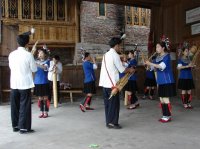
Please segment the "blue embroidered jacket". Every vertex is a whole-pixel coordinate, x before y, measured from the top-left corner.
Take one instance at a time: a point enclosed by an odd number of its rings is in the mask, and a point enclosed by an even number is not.
[[[165,55],[156,57],[156,59],[154,61],[155,64],[159,64],[163,63],[167,66],[166,67],[164,70],[158,69],[156,69],[157,73],[157,84],[161,85],[166,84],[176,83],[175,82],[173,75],[171,65],[171,61],[170,56],[167,52]]]
[[[193,77],[192,76],[192,72],[191,68],[185,68],[180,70],[179,79],[192,79]],[[190,63],[189,59],[179,59],[178,62],[178,64],[182,64],[180,65],[185,66],[189,64]]]
[[[129,63],[128,68],[132,67],[136,67],[137,65],[137,61],[135,59],[131,59],[128,63],[128,65]],[[137,78],[135,73],[128,79],[130,80],[134,80],[134,82]]]
[[[83,64],[84,78],[84,83],[88,83],[89,82],[97,80],[96,79],[93,67],[93,63],[92,63],[89,61],[84,61]]]
[[[48,79],[47,75],[48,77],[48,69],[50,62],[49,60],[41,61],[40,62],[39,60],[35,62],[38,63],[41,65],[46,65],[47,66],[47,70],[45,70],[39,67],[37,67],[37,71],[35,73],[34,80],[34,84],[45,84],[49,83]]]

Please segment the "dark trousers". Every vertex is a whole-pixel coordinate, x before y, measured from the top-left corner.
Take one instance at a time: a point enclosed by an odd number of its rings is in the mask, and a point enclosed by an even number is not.
[[[45,100],[41,100],[40,103],[40,111],[44,112],[42,111],[48,112],[49,110],[49,106],[48,108],[47,101]]]
[[[32,117],[31,108],[31,89],[21,90],[16,89],[12,89],[11,92],[10,96],[11,104],[11,113],[12,127],[18,127],[20,129],[25,129],[30,130],[31,128],[31,121]]]
[[[135,91],[131,93],[133,94],[130,96],[132,96],[131,103],[132,104],[134,104],[138,102],[138,99],[136,95]]]
[[[50,102],[52,97],[53,91],[53,81],[49,81],[49,84],[50,90],[48,98]],[[57,90],[58,102],[60,102],[60,83],[61,82],[57,81]]]
[[[110,99],[109,98],[111,93],[111,89],[109,88],[103,88],[104,102],[105,108],[105,112],[106,124],[108,125],[109,123],[117,125],[119,120],[120,102],[119,95],[119,93],[118,93]]]

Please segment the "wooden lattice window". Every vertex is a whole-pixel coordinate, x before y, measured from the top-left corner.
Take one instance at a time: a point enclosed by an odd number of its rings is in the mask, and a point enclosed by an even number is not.
[[[144,26],[148,26],[150,25],[150,21],[151,13],[150,9],[143,8],[137,7],[126,6],[125,9],[126,7],[125,11],[126,17],[126,23],[130,25],[137,25]]]
[[[132,10],[131,6],[127,6],[126,9],[126,16],[127,24],[133,25],[132,24]]]
[[[99,2],[99,16],[106,16],[106,4],[102,2]]]
[[[64,21],[65,19],[65,2],[67,1],[63,0],[58,0],[57,3],[57,20],[60,21]]]
[[[24,20],[28,20],[26,21],[33,20],[52,21],[62,21],[69,20],[71,16],[73,11],[70,9],[74,9],[70,7],[70,5],[69,0],[1,0],[0,3],[1,10],[0,11],[1,14],[3,19],[8,18],[12,19],[14,18],[18,18]],[[74,2],[71,3],[74,4]],[[69,2],[69,6],[68,4]]]
[[[29,0],[22,0],[22,19],[31,19],[31,1]]]
[[[147,9],[143,8],[141,10],[141,24],[142,26],[146,26],[146,16],[147,18],[146,14],[146,10]]]
[[[18,18],[18,0],[9,0],[8,3],[8,8],[9,18]]]
[[[34,0],[34,19],[42,19],[42,0]]]
[[[133,19],[133,23],[131,24],[135,25],[139,25],[140,20],[139,22],[140,18],[139,8],[135,7],[133,7],[133,14],[132,12]]]
[[[5,16],[5,0],[1,0],[1,14],[4,19]]]
[[[46,20],[54,20],[54,0],[46,0]]]

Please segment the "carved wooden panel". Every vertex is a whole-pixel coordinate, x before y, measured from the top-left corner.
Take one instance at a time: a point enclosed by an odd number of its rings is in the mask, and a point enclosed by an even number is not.
[[[78,13],[77,12],[79,8],[77,4],[77,0],[73,1],[67,0],[1,0],[0,3],[3,21],[4,22],[5,20],[8,25],[15,25],[19,23],[21,21],[27,21],[27,19],[31,21],[36,21],[34,22],[40,21],[44,22],[49,21],[59,23],[75,23],[76,20],[77,22],[77,17]],[[13,20],[13,18],[18,18],[18,20]]]
[[[139,25],[139,8],[137,7],[133,7],[133,15],[132,13],[133,17],[133,24],[135,25]]]
[[[22,0],[22,19],[31,19],[31,0]]]
[[[8,3],[8,8],[9,18],[18,18],[18,0],[9,0]]]
[[[67,1],[63,0],[58,0],[57,3],[57,20],[60,21],[65,21],[65,2]]]
[[[44,40],[49,42],[60,43],[64,42],[67,43],[76,43],[75,36],[76,29],[75,26],[60,26],[50,25],[46,26],[40,25],[37,25],[33,26],[36,30],[34,35],[32,37],[31,35],[31,40]],[[27,31],[30,30],[31,26],[21,25],[19,25],[19,32],[22,33]]]
[[[34,14],[34,19],[38,20],[36,19],[42,19],[42,0],[33,0],[34,7],[34,11],[33,16]]]
[[[146,26],[147,17],[146,13],[146,9],[145,8],[141,8],[141,24],[142,26]]]
[[[149,9],[137,7],[126,6],[126,10],[125,8],[126,12],[125,11],[126,15],[126,24],[133,25],[148,26],[150,26],[150,22],[149,22],[151,15],[151,10]]]
[[[46,0],[46,20],[54,20],[54,0]]]
[[[1,0],[1,14],[4,19],[5,16],[5,0]]]
[[[126,6],[126,10],[125,8],[126,12],[126,23],[132,25],[132,7],[130,6]]]

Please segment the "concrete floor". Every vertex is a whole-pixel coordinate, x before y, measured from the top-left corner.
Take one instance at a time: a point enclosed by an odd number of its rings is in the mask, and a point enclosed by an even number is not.
[[[165,124],[158,122],[161,114],[160,110],[158,107],[158,100],[151,101],[149,100],[140,100],[141,106],[140,108],[133,110],[128,110],[123,106],[123,102],[121,102],[120,123],[124,128],[120,130],[106,129],[104,121],[104,107],[102,98],[99,95],[93,103],[96,110],[83,113],[78,109],[79,101],[72,104],[68,102],[62,104],[56,109],[52,106],[49,113],[50,117],[46,119],[38,119],[39,111],[36,102],[31,106],[33,107],[32,114],[32,128],[37,132],[30,134],[20,134],[17,132],[12,132],[12,129],[10,119],[10,105],[0,105],[0,149],[75,149],[90,149],[89,144],[97,144],[99,149],[200,149],[200,117],[199,119],[200,111],[200,101],[196,100],[192,104],[196,107],[192,110],[187,110],[183,109],[179,99],[175,98],[173,100],[173,121],[169,123]]]

